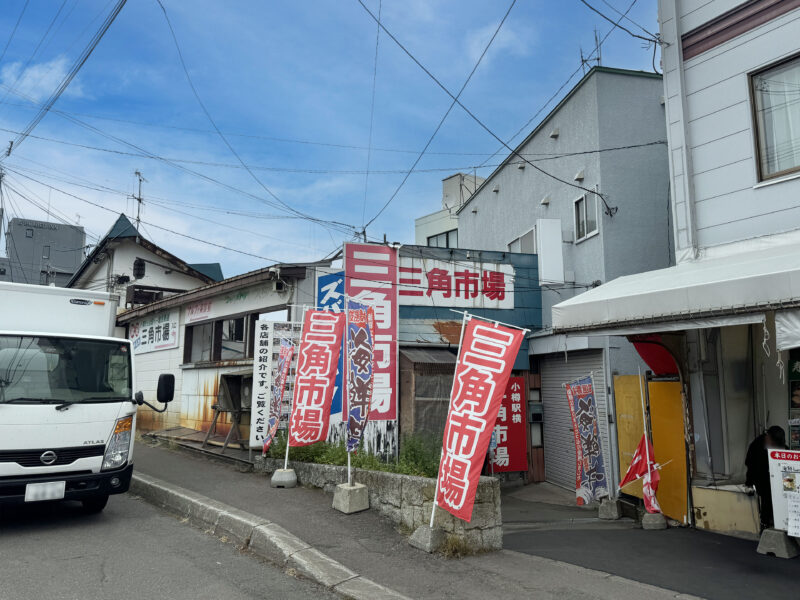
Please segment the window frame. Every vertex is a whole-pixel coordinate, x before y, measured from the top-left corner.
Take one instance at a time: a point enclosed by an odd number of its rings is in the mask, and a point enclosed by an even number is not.
[[[506,245],[508,252],[530,254],[538,254],[537,249],[538,241],[537,237],[536,226],[532,227],[510,241]],[[523,252],[522,247],[522,240],[526,235],[533,233],[533,252]],[[512,250],[511,246],[516,243],[519,245],[519,250]]]
[[[759,182],[766,182],[785,177],[800,172],[800,164],[792,168],[786,169],[770,174],[764,174],[762,166],[762,150],[760,142],[760,133],[756,102],[755,78],[771,70],[786,64],[797,61],[800,69],[800,53],[796,53],[791,56],[779,60],[748,73],[748,84],[750,104],[752,135],[754,147],[754,156],[756,164],[756,175]]]
[[[246,312],[222,316],[224,317],[184,324],[184,343],[183,366],[198,365],[204,366],[222,362],[233,362],[252,361],[254,353],[254,343],[256,336],[255,326],[261,312]],[[237,319],[244,319],[243,327],[244,341],[244,356],[235,358],[222,358],[223,322]],[[192,347],[195,327],[201,327],[211,324],[212,332],[210,359],[198,360],[192,360]]]
[[[573,212],[572,216],[574,231],[573,233],[574,243],[577,244],[594,237],[599,234],[600,230],[599,203],[595,200],[594,204],[595,212],[595,229],[591,232],[585,231],[584,236],[578,237],[578,216],[577,211],[579,202],[583,202],[583,212],[584,230],[588,229],[588,221],[586,217],[586,208],[590,194],[588,192],[580,196],[573,201]]]
[[[455,245],[450,244],[454,233],[457,239],[458,231],[458,227],[450,230],[446,231],[433,235],[427,237],[426,241],[427,247],[444,248],[449,249],[458,247],[457,240]],[[438,245],[434,246],[431,245],[431,240],[437,239],[444,236],[445,246]]]

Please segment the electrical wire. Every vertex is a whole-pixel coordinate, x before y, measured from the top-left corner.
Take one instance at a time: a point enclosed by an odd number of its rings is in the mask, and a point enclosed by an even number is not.
[[[377,74],[378,57],[380,36],[380,27],[376,26],[376,36],[373,69],[372,87],[370,113],[369,130],[365,180],[364,191],[364,200],[362,208],[362,230],[364,227],[364,223],[366,216],[366,210],[368,193],[369,175],[372,147],[375,101]],[[378,19],[380,21],[382,9],[382,0],[379,0]]]
[[[422,158],[454,107],[457,103],[464,108],[459,99],[474,75],[501,29],[517,0],[513,0],[494,32],[456,96],[454,96],[444,88],[451,97],[452,101],[423,148],[398,186],[381,208],[363,227],[364,236],[366,234],[366,228],[371,224],[382,214],[395,198],[406,182]],[[379,19],[372,14],[362,0],[357,0],[361,5],[375,20],[379,28],[382,28],[405,52],[405,49],[393,35],[389,33]],[[406,53],[438,83],[438,81],[407,50]]]
[[[602,18],[633,37],[650,43],[657,44],[659,43],[659,39],[648,32],[651,37],[645,37],[635,33],[620,24],[621,19],[616,22],[601,11],[593,6],[586,0],[578,0],[583,4]],[[623,18],[627,18],[625,15]]]
[[[624,19],[637,27],[647,34],[654,38],[658,37],[640,24],[629,17],[627,13],[623,13],[612,4],[606,0],[602,0],[600,1]]]
[[[19,146],[31,132],[41,121],[69,85],[77,73],[88,59],[128,0],[118,0],[117,4],[90,41],[61,82],[55,91],[44,103],[38,112],[22,132],[10,145],[6,153],[8,157],[14,148]],[[59,13],[65,4],[62,3]]]
[[[3,49],[2,53],[0,53],[0,63],[2,62],[11,43],[14,38],[20,23],[24,15],[29,4],[29,0],[25,0],[23,7],[8,39]]]

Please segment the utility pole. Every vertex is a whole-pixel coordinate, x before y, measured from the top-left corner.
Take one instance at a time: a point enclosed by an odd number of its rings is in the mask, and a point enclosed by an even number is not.
[[[134,198],[137,202],[136,220],[136,224],[137,238],[139,233],[140,223],[140,217],[141,209],[143,201],[142,194],[142,182],[146,180],[140,171],[136,170],[134,174],[138,179],[138,195],[134,196]]]
[[[599,33],[597,28],[594,29],[594,34],[596,49],[596,58],[597,66],[601,66],[602,62],[602,51],[601,47],[602,45],[600,40]]]

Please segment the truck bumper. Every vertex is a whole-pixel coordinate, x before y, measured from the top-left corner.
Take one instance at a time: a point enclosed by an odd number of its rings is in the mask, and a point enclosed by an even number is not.
[[[0,478],[0,504],[7,504],[24,503],[26,485],[30,483],[38,483],[54,481],[66,481],[64,500],[81,500],[99,496],[124,493],[129,489],[133,468],[132,464],[119,470],[96,473],[61,474],[41,475],[25,477],[16,477]]]

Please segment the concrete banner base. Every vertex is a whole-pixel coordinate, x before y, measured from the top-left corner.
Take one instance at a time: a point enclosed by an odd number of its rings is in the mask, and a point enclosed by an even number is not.
[[[646,511],[642,518],[642,528],[646,530],[662,530],[667,529],[667,521],[665,516],[661,513],[647,513]]]
[[[345,514],[351,514],[369,509],[369,496],[367,486],[357,483],[350,485],[344,483],[337,485],[333,498],[332,507],[337,510]]]
[[[409,544],[413,547],[420,549],[428,553],[436,552],[445,542],[445,532],[437,528],[432,528],[427,525],[422,525],[416,529],[409,539]]]
[[[795,538],[788,536],[786,532],[775,529],[766,529],[762,532],[757,550],[758,553],[788,559],[794,558],[800,554],[800,548]]]
[[[276,488],[293,488],[297,486],[297,478],[294,469],[279,469],[274,472],[270,482],[271,487]]]

